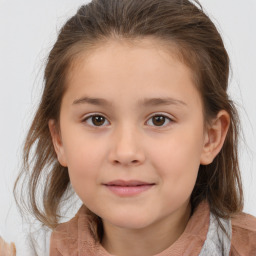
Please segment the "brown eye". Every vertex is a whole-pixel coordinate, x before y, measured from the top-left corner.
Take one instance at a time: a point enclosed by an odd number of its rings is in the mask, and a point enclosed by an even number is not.
[[[172,119],[164,115],[155,115],[148,120],[152,120],[151,124],[152,122],[153,126],[159,126],[157,127],[165,126],[164,123],[165,125],[167,119],[167,123],[171,122],[172,120]]]
[[[102,126],[100,125],[104,124],[105,118],[101,116],[93,116],[92,119],[93,124],[97,126]]]
[[[104,116],[98,115],[92,115],[90,116],[83,120],[85,121],[82,122],[85,122],[89,124],[91,126],[103,126],[104,122],[105,124],[106,118]]]
[[[162,126],[165,122],[165,117],[161,116],[154,116],[153,119],[153,123],[157,126]]]

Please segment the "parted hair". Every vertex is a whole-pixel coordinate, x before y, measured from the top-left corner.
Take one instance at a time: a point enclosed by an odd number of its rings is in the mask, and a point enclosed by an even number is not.
[[[53,145],[48,125],[49,119],[59,120],[61,102],[66,89],[66,77],[72,65],[81,53],[94,49],[110,40],[127,40],[134,41],[146,38],[151,38],[159,40],[167,47],[174,49],[178,58],[190,68],[193,74],[194,83],[200,94],[203,104],[205,125],[222,110],[226,110],[230,116],[230,126],[223,147],[210,165],[200,165],[197,180],[191,195],[192,210],[196,208],[201,201],[205,200],[209,202],[211,212],[218,218],[227,218],[243,210],[243,193],[238,158],[239,118],[234,104],[227,93],[229,81],[230,61],[222,39],[219,32],[198,1],[178,0],[94,0],[79,8],[76,14],[69,19],[60,30],[56,41],[49,54],[44,72],[44,85],[41,100],[24,143],[23,158],[23,165],[15,184],[14,191],[17,203],[21,209],[30,209],[31,213],[41,222],[52,229],[57,226],[60,220],[61,203],[66,199],[68,192],[72,190],[67,167],[60,166]],[[100,218],[91,212],[92,224],[91,229],[96,239],[100,240],[102,235]]]

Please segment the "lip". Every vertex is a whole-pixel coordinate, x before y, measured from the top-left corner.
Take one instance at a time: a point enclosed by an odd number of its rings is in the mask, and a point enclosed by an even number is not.
[[[154,186],[156,184],[154,183],[150,183],[142,181],[136,180],[131,180],[127,181],[123,180],[116,180],[103,184],[106,188],[115,194],[122,197],[126,197],[138,195],[148,190]]]

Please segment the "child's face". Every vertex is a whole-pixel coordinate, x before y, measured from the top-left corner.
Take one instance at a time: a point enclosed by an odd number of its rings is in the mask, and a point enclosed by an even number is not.
[[[187,211],[191,193],[195,184],[200,163],[204,162],[204,146],[207,140],[204,130],[203,110],[200,96],[192,81],[190,69],[176,59],[159,48],[154,47],[149,40],[143,40],[140,44],[130,45],[112,42],[100,48],[87,57],[82,58],[69,73],[68,86],[61,105],[60,122],[61,137],[57,143],[56,149],[60,163],[68,168],[72,185],[78,195],[87,207],[111,225],[127,228],[144,228],[163,220],[170,219]],[[126,184],[117,181],[127,182],[132,187],[125,187]],[[86,98],[103,99],[90,101]],[[88,118],[94,114],[99,118]],[[154,114],[160,117],[152,118]]]

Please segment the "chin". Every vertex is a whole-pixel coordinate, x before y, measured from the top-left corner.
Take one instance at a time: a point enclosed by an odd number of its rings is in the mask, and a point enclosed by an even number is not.
[[[145,216],[130,216],[132,215],[127,216],[123,215],[124,216],[118,215],[120,216],[111,216],[111,218],[103,218],[103,222],[106,221],[112,225],[120,228],[127,229],[141,229],[145,228],[151,224],[152,224],[153,221],[151,221],[145,218]]]

